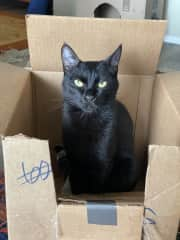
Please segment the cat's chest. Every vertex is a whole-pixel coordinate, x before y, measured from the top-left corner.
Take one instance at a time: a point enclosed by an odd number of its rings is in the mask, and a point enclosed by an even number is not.
[[[64,138],[67,139],[68,142],[76,146],[82,146],[87,149],[91,146],[91,150],[93,146],[97,147],[96,146],[101,143],[104,130],[100,128],[94,128],[87,125],[88,126],[77,126],[77,124],[65,124],[64,129]]]
[[[106,125],[105,125],[100,117],[84,117],[84,118],[78,115],[76,116],[77,115],[72,116],[71,114],[64,114],[63,119],[63,128],[66,133],[67,134],[72,136],[70,137],[79,137],[79,141],[80,140],[82,139],[88,141],[86,142],[90,142],[98,140],[103,134],[106,129]]]
[[[112,137],[112,133],[111,124],[105,125],[106,124],[97,123],[97,121],[94,125],[90,118],[88,122],[81,122],[84,120],[78,121],[72,121],[74,120],[69,118],[65,119],[65,117],[63,123],[64,141],[66,146],[73,155],[86,156],[93,156],[91,155],[97,156],[101,151],[101,156],[106,155],[107,150],[108,150],[111,143]]]

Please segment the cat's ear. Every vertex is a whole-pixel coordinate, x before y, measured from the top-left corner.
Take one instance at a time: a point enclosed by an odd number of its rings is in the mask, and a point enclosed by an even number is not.
[[[106,60],[110,66],[111,66],[116,69],[118,66],[120,59],[122,51],[122,44],[120,44],[118,48],[109,56]]]
[[[64,43],[61,49],[61,55],[64,71],[65,72],[72,70],[73,68],[77,66],[80,61],[78,57],[74,51],[68,44]]]

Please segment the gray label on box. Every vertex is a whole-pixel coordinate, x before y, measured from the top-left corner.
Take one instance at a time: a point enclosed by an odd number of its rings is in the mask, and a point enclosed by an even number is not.
[[[107,225],[117,225],[117,210],[115,201],[88,201],[87,204],[87,216],[88,224]]]

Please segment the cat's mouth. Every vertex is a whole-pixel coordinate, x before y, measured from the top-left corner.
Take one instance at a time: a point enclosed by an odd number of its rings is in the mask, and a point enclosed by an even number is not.
[[[88,113],[92,113],[96,112],[97,108],[97,105],[93,102],[85,102],[82,104],[82,108],[83,112]]]

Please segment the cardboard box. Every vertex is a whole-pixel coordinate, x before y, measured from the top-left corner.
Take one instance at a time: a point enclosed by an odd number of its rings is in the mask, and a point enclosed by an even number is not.
[[[12,137],[2,137],[1,144],[5,170],[9,240],[46,240],[53,240],[58,239],[67,240],[88,239],[95,240],[104,239],[149,240],[175,240],[180,214],[180,149],[179,145],[180,137],[180,107],[179,103],[180,81],[180,73],[156,74],[156,69],[166,26],[166,21],[141,21],[119,20],[38,16],[27,16],[27,29],[32,70],[24,69],[1,63],[0,68],[0,88],[1,92],[0,111],[0,131],[2,135],[7,136],[22,133],[30,137],[19,135]],[[61,109],[62,105],[61,84],[63,77],[60,55],[60,49],[64,41],[70,44],[83,60],[96,60],[106,58],[120,43],[124,44],[119,76],[120,86],[117,96],[128,108],[134,123],[135,149],[137,158],[143,170],[148,156],[148,163],[145,186],[133,192],[96,196],[61,196],[59,182],[56,178],[58,174],[55,170],[54,158],[50,153],[54,145],[61,142]]]
[[[145,18],[146,10],[146,0],[109,0],[105,1],[101,0],[86,0],[86,3],[82,0],[70,1],[72,0],[54,0],[53,3],[53,11],[55,15],[66,16],[88,17],[101,17],[129,19],[143,19]]]

